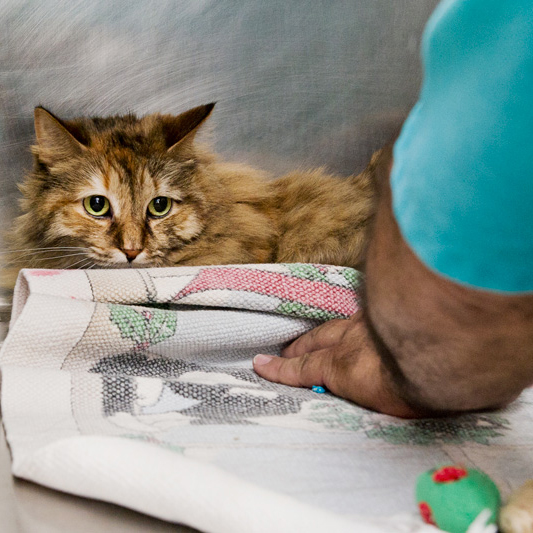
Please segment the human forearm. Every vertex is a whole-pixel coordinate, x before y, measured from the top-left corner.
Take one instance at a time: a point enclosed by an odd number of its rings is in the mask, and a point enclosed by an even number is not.
[[[380,201],[367,258],[366,306],[369,319],[391,356],[383,358],[384,364],[390,368],[392,363],[392,376],[401,395],[413,405],[424,406],[433,411],[458,411],[495,407],[509,402],[533,380],[533,295],[508,295],[468,288],[450,281],[428,269],[415,255],[403,239],[392,213],[391,194],[388,179],[390,164],[383,160],[382,168]]]
[[[332,320],[299,338],[284,350],[281,357],[261,356],[254,358],[254,368],[259,375],[269,380],[295,386],[325,385],[331,392],[368,408],[391,415],[410,418],[497,407],[508,403],[533,381],[533,295],[508,295],[471,289],[448,280],[428,269],[415,255],[403,239],[392,212],[389,182],[390,152],[384,151],[379,159],[377,172],[380,177],[381,192],[367,256],[364,309],[348,320]]]

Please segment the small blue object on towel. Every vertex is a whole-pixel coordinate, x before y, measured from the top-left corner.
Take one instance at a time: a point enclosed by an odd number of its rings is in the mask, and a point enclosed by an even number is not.
[[[313,392],[321,394],[326,392],[326,390],[325,388],[321,386],[316,385],[312,387],[312,390]]]

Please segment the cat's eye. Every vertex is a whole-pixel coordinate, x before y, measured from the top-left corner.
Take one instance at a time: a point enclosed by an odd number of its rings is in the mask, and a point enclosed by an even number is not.
[[[152,199],[148,206],[148,214],[153,217],[160,217],[164,216],[169,212],[172,205],[172,199],[167,197],[160,196]]]
[[[83,200],[84,209],[91,215],[97,217],[101,217],[106,216],[110,214],[110,203],[108,199],[104,196],[96,195],[91,196],[87,197]]]

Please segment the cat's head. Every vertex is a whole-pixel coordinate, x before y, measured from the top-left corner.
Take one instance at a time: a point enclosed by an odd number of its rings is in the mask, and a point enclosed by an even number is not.
[[[138,118],[132,115],[103,118],[82,118],[69,121],[60,120],[42,107],[35,108],[35,125],[37,144],[32,149],[35,160],[34,169],[21,187],[23,194],[22,207],[26,213],[19,219],[20,231],[31,233],[30,243],[36,247],[64,249],[63,258],[56,266],[65,267],[94,265],[98,267],[163,266],[171,264],[169,258],[202,232],[205,197],[195,178],[200,160],[193,143],[196,132],[211,113],[214,103],[189,110],[177,116],[156,114]]]

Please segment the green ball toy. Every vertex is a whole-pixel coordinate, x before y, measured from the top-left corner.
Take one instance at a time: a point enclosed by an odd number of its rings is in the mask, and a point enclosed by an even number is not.
[[[487,524],[497,523],[498,513],[501,499],[498,489],[490,477],[478,470],[465,468],[453,465],[449,465],[433,469],[422,474],[418,477],[416,489],[416,497],[421,516],[425,522],[451,533],[465,533],[470,525],[483,509],[488,509],[492,512]]]

